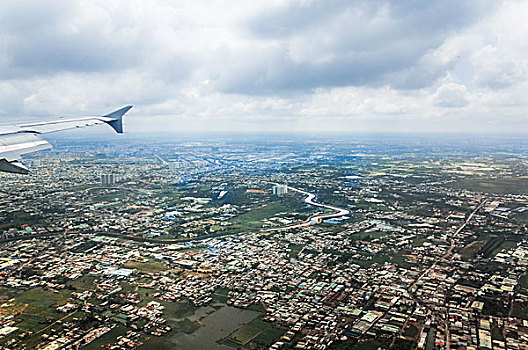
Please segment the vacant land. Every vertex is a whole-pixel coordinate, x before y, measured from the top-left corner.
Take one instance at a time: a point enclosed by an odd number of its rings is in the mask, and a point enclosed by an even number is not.
[[[96,278],[95,276],[87,275],[74,280],[68,281],[67,285],[72,287],[77,290],[83,291],[88,290],[94,290],[95,286],[94,281],[95,283]]]
[[[503,194],[528,194],[528,178],[516,177],[509,177],[507,178],[471,178],[460,180],[453,184],[452,187],[466,189],[477,192]]]
[[[124,266],[125,268],[136,269],[140,272],[145,273],[156,273],[162,271],[167,270],[167,265],[163,263],[150,260],[146,261],[131,261],[127,262]]]
[[[460,250],[460,253],[462,260],[469,260],[474,259],[479,251],[486,245],[487,241],[488,240],[480,240],[468,244]]]
[[[309,217],[316,210],[309,207],[305,207],[301,198],[289,197],[276,199],[258,207],[253,208],[245,213],[238,216],[234,219],[235,224],[229,229],[235,231],[249,231],[261,229],[264,224],[262,221],[277,216],[281,216],[281,212],[288,216],[293,212],[296,211],[302,212],[302,217],[297,219],[303,220]]]

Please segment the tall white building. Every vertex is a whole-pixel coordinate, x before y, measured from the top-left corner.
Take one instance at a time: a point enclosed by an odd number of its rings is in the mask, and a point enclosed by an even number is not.
[[[117,175],[111,174],[102,174],[101,177],[101,184],[105,186],[110,185],[115,185],[117,181]]]
[[[288,189],[287,185],[274,185],[272,189],[272,193],[275,195],[281,195],[286,194],[288,193]]]

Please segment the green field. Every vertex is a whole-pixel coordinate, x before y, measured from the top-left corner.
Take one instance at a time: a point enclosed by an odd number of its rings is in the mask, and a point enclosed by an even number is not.
[[[143,273],[156,273],[167,270],[167,264],[150,260],[145,262],[141,261],[131,261],[127,262],[124,266],[125,268],[136,269],[140,272]]]
[[[313,207],[306,204],[302,201],[302,197],[294,194],[281,197],[274,196],[261,198],[259,204],[255,207],[255,200],[250,197],[252,196],[245,193],[237,196],[237,204],[245,204],[253,206],[250,210],[234,218],[234,225],[228,230],[238,231],[242,231],[260,229],[263,225],[262,220],[268,219],[273,217],[280,213],[287,213],[288,217],[293,212],[300,213],[294,217],[300,221],[307,219],[312,214],[318,211],[318,208]]]
[[[225,304],[229,299],[228,295],[229,291],[228,289],[220,288],[218,288],[214,293],[212,296],[213,300],[217,302],[219,302]]]
[[[404,333],[402,334],[407,337],[411,337],[413,338],[417,336],[419,332],[418,328],[414,325],[411,325],[407,328],[406,328]]]
[[[356,344],[356,342],[351,340],[350,341],[340,342],[335,343],[330,346],[330,349],[335,350],[377,350],[380,348],[384,348],[382,343],[379,342],[374,340],[370,340],[365,342]]]
[[[67,285],[72,287],[79,291],[94,290],[95,286],[94,281],[96,280],[96,276],[86,275],[84,276],[79,278],[75,280],[72,280],[68,281]]]
[[[21,331],[28,331],[35,332],[45,327],[42,323],[42,319],[39,317],[35,315],[25,315],[21,316],[22,321],[16,325]]]
[[[268,347],[278,339],[285,333],[285,329],[276,328],[270,323],[263,321],[261,316],[260,316],[238,329],[226,338],[220,341],[223,344],[238,348],[242,347],[246,348],[250,344],[255,343],[262,347]]]
[[[486,178],[471,178],[460,180],[451,185],[456,188],[461,188],[477,192],[503,194],[528,194],[528,178],[515,177],[515,178],[510,177],[506,178],[500,178],[496,179]]]
[[[252,340],[262,332],[258,329],[253,328],[249,327],[243,327],[235,332],[229,336],[229,339],[238,344],[243,346],[247,344],[248,342]]]
[[[520,288],[526,292],[528,291],[528,273],[526,273],[522,275],[519,280]]]
[[[176,323],[176,330],[187,334],[191,334],[199,328],[200,328],[200,326],[197,322],[193,322],[191,321],[187,318],[185,318],[185,319]]]
[[[419,235],[413,240],[412,245],[414,247],[421,247],[426,241],[427,239],[428,238],[423,235]]]
[[[28,304],[28,308],[25,312],[29,314],[32,313],[41,318],[51,317],[54,318],[58,318],[55,309],[50,307],[58,303],[62,303],[66,302],[71,293],[70,291],[64,290],[58,292],[54,292],[40,288],[35,288],[23,292],[14,299],[19,303],[24,304]]]
[[[13,227],[16,228],[20,228],[20,226],[26,224],[30,226],[38,224],[45,224],[44,217],[39,215],[33,215],[23,210],[18,210],[11,212],[7,212],[3,215],[5,215],[5,219],[0,222],[0,229],[5,229]]]
[[[503,328],[494,326],[491,329],[491,336],[493,340],[505,341],[504,340]]]
[[[67,290],[56,292],[51,291],[40,288],[34,288],[29,290],[20,292],[15,297],[15,302],[20,305],[25,305],[22,312],[16,319],[20,321],[14,325],[19,328],[19,333],[29,331],[35,333],[32,337],[27,339],[24,343],[30,347],[35,346],[40,342],[40,336],[39,332],[45,332],[44,329],[61,329],[62,325],[58,323],[54,325],[54,322],[67,315],[58,313],[55,308],[56,305],[65,303],[68,299],[71,292]]]
[[[195,312],[197,308],[190,302],[186,300],[178,302],[170,302],[160,301],[165,307],[164,316],[169,320],[174,319],[178,319],[190,316]]]
[[[362,231],[357,233],[353,233],[352,238],[358,240],[370,241],[374,239],[379,239],[387,236],[391,233],[387,232],[378,230],[374,230],[370,231]]]
[[[299,253],[304,247],[304,245],[295,244],[291,244],[289,247],[290,251],[289,252],[289,256],[292,258],[297,258],[297,257]]]
[[[509,241],[505,241],[501,243],[501,245],[494,250],[491,256],[493,257],[494,256],[501,252],[505,253],[506,252],[515,249],[517,246],[517,242]]]
[[[407,261],[407,257],[403,256],[403,253],[399,253],[401,254],[391,254],[389,262],[397,265],[403,268],[405,268],[407,269],[412,267],[416,265],[416,264]]]
[[[91,343],[85,347],[83,347],[83,349],[88,350],[100,350],[103,345],[113,343],[116,341],[117,337],[126,333],[127,332],[127,328],[121,325],[117,325],[117,326],[99,338],[98,338]]]
[[[160,338],[152,337],[137,349],[142,350],[173,350],[175,345],[167,341],[165,337]]]
[[[242,231],[246,230],[248,231],[261,229],[263,225],[262,220],[271,218],[279,213],[284,212],[291,212],[291,208],[285,201],[269,202],[264,206],[253,208],[247,212],[238,216],[234,219],[235,223],[232,227],[233,230],[237,230]]]

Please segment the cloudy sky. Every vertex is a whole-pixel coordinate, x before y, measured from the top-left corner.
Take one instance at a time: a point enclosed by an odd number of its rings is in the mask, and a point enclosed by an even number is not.
[[[377,131],[528,132],[528,1],[470,0],[415,1],[395,0],[254,0],[250,1],[120,0],[87,1],[55,0],[0,0],[0,121],[4,123],[54,116],[88,115],[107,112],[127,104],[135,105],[126,122],[127,130],[134,132],[147,131]]]

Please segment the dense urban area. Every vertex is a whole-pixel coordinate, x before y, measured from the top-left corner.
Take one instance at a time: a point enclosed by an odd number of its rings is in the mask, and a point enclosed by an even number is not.
[[[0,348],[8,349],[408,349],[528,349],[528,145],[523,141],[414,139],[379,135],[368,137],[317,138],[253,137],[209,137],[165,140],[124,138],[102,139],[96,142],[55,139],[56,149],[27,158],[34,172],[27,176],[0,174]]]

